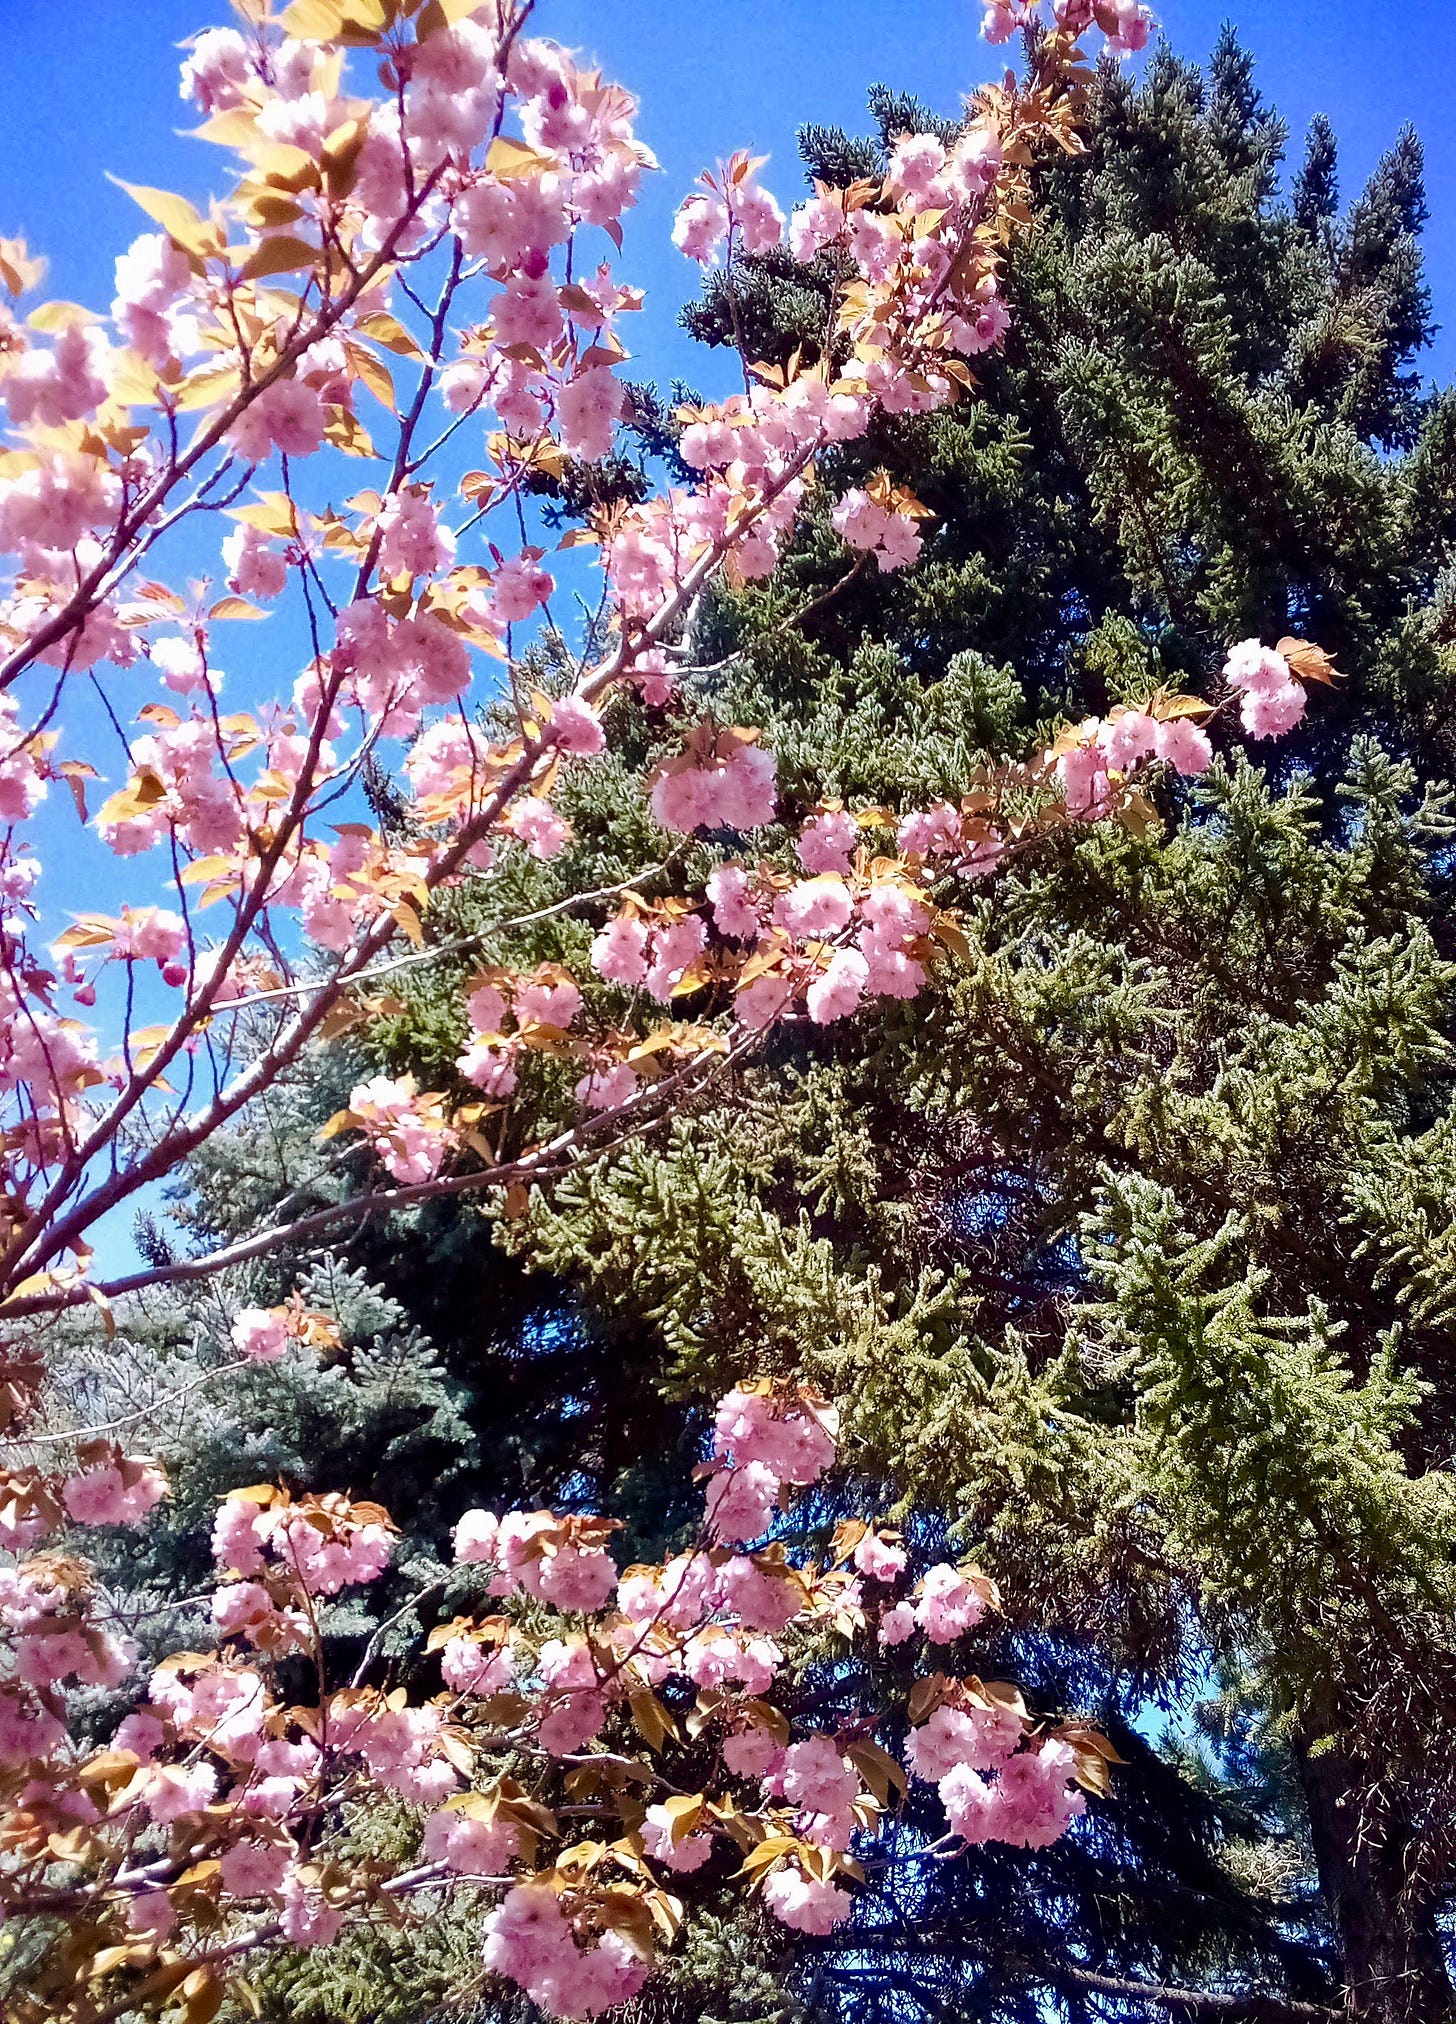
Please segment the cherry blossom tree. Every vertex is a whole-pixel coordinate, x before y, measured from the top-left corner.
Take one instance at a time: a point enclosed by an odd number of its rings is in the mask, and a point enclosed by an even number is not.
[[[679,415],[683,481],[597,506],[554,547],[535,503],[541,479],[606,461],[631,419],[623,327],[641,300],[613,266],[649,155],[629,95],[538,36],[527,0],[237,0],[239,24],[194,39],[181,88],[238,180],[206,213],[167,191],[131,190],[154,225],[119,258],[109,318],[61,301],[26,307],[40,264],[4,241],[0,385],[12,435],[0,458],[0,816],[6,1181],[0,1296],[16,1326],[141,1289],[323,1240],[340,1221],[470,1189],[509,1205],[663,1119],[785,1024],[827,1025],[927,990],[956,950],[955,893],[1067,823],[1152,821],[1148,776],[1208,766],[1207,718],[1235,707],[1252,738],[1290,729],[1329,663],[1303,641],[1236,646],[1220,703],[1160,690],[985,772],[960,805],[847,808],[826,799],[791,835],[778,830],[775,761],[755,730],[699,710],[694,619],[711,584],[767,576],[823,484],[825,453],[891,415],[975,398],[973,360],[1006,334],[999,276],[1039,155],[1075,151],[1088,36],[1125,55],[1145,43],[1149,17],[1132,0],[989,8],[992,40],[1027,27],[1025,75],[978,93],[956,142],[905,134],[883,181],[819,188],[788,220],[745,154],[706,174],[676,216],[683,255],[724,269],[782,244],[835,276],[822,340],[784,373],[742,356],[742,391]],[[168,1490],[159,1467],[85,1431],[62,1467],[25,1445],[26,1396],[17,1394],[3,1482],[0,1900],[15,1914],[65,1919],[28,2014],[87,2019],[168,2006],[203,2024],[253,1948],[329,1945],[351,1921],[418,1916],[447,1887],[480,1894],[486,1965],[559,2017],[593,2016],[634,1994],[684,1916],[683,1878],[731,1852],[773,1916],[806,1933],[832,1929],[907,1770],[874,1737],[886,1711],[796,1738],[772,1694],[817,1639],[952,1649],[997,1599],[977,1566],[914,1565],[902,1539],[866,1515],[815,1559],[786,1538],[786,1506],[835,1461],[833,1404],[769,1380],[747,1380],[718,1408],[699,1544],[658,1568],[616,1569],[610,1518],[475,1512],[459,1528],[458,1561],[480,1571],[480,1611],[435,1634],[440,1690],[422,1701],[386,1685],[372,1646],[348,1681],[327,1677],[326,1604],[387,1568],[394,1527],[378,1506],[262,1485],[227,1498],[214,1526],[213,1649],[168,1658],[100,1750],[70,1720],[76,1690],[120,1688],[135,1665],[65,1527],[144,1525]],[[456,1083],[436,1090],[376,1074],[326,1127],[372,1162],[365,1192],[194,1257],[109,1276],[93,1270],[94,1235],[336,1034],[382,1015],[391,974],[457,952],[436,930],[444,896],[567,843],[558,783],[605,753],[629,690],[664,726],[648,811],[665,839],[710,839],[717,862],[702,886],[648,899],[637,877],[571,901],[595,925],[591,975],[482,966],[466,987]],[[1044,1844],[1107,1786],[1108,1745],[1083,1727],[1034,1719],[1012,1686],[928,1670],[910,1695],[908,1775],[939,1785],[950,1852],[975,1840]],[[87,850],[124,860],[136,897],[58,928],[31,836],[42,800],[64,783]],[[827,506],[851,573],[912,563],[927,529],[915,496],[878,477]],[[240,709],[222,701],[234,627],[263,623],[306,646],[287,692]],[[391,1798],[418,1814],[418,1859],[395,1870],[349,1856],[349,1821]],[[238,1360],[272,1361],[331,1325],[299,1303],[235,1315]],[[597,588],[574,650],[557,609],[579,577]],[[521,1076],[532,1056],[565,1069],[540,1099]],[[365,787],[383,777],[404,814],[385,823]],[[485,461],[457,478],[451,459],[468,439]],[[111,745],[85,742],[97,703]]]

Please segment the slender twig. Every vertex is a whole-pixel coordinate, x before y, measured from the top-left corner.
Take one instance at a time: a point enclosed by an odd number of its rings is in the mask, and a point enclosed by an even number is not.
[[[185,1385],[160,1395],[145,1406],[118,1419],[95,1425],[46,1433],[26,1433],[20,1444],[24,1446],[62,1444],[112,1433],[152,1417],[170,1405],[197,1392],[218,1379],[248,1368],[248,1358],[216,1366]]]
[[[577,907],[606,900],[647,884],[665,872],[680,853],[673,852],[659,863],[625,879],[566,897],[540,909],[484,926],[468,935],[422,950],[413,950],[352,977],[351,986],[365,985],[398,972],[453,956],[474,953],[488,940],[569,912]],[[212,1008],[217,1013],[243,1011],[267,1002],[289,999],[311,991],[330,988],[332,980],[327,978],[274,988],[234,1000],[221,1001]]]
[[[441,1576],[410,1598],[388,1618],[378,1625],[368,1642],[350,1683],[351,1687],[356,1689],[360,1687],[388,1632],[444,1587],[446,1577]]]

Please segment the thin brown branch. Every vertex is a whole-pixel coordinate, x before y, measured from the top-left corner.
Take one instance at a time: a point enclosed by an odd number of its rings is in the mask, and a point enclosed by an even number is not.
[[[82,1281],[10,1300],[0,1310],[7,1319],[59,1311],[152,1288],[204,1278],[291,1246],[305,1245],[351,1221],[364,1222],[438,1198],[509,1186],[512,1182],[539,1183],[598,1160],[662,1121],[667,1100],[699,1092],[749,1052],[762,1036],[747,1033],[725,1055],[695,1059],[653,1085],[620,1111],[579,1121],[542,1146],[517,1159],[399,1187],[378,1190],[328,1205],[290,1223],[266,1227],[218,1250],[103,1281]]]

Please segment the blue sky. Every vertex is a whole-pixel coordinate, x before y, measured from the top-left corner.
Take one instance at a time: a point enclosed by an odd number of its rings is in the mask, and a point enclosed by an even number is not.
[[[785,199],[796,192],[793,128],[804,119],[862,125],[865,88],[883,80],[952,111],[963,88],[994,73],[998,58],[978,38],[979,7],[966,0],[591,0],[540,0],[540,30],[592,55],[643,99],[641,131],[665,167],[637,214],[623,266],[651,295],[638,341],[645,377],[702,368],[672,326],[692,276],[665,239],[671,210],[700,167],[742,144],[775,157],[768,179]],[[104,180],[105,173],[200,194],[221,157],[181,134],[186,110],[176,96],[177,41],[228,15],[219,0],[42,0],[38,6],[5,6],[5,62],[0,74],[0,233],[21,230],[52,256],[53,290],[100,308],[109,300],[113,254],[143,225],[128,199]],[[1428,251],[1439,318],[1456,327],[1456,137],[1427,88],[1456,67],[1456,16],[1437,0],[1164,0],[1159,13],[1177,49],[1204,56],[1227,15],[1258,59],[1260,83],[1299,137],[1314,111],[1328,112],[1342,140],[1345,190],[1356,188],[1405,119],[1414,121],[1427,144],[1432,217]],[[1451,378],[1456,361],[1455,331],[1441,338],[1429,364],[1437,377]]]

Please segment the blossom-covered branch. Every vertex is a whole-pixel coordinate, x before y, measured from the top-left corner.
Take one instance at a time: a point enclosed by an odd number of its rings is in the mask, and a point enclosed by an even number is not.
[[[197,2018],[221,2001],[232,1964],[271,1940],[316,1947],[381,1917],[425,1918],[445,1890],[480,1898],[485,1964],[558,2018],[595,2016],[634,1995],[683,1920],[689,1877],[734,1873],[786,1927],[823,1935],[847,1918],[863,1845],[912,1778],[937,1785],[948,1825],[942,1853],[993,1840],[1034,1847],[1053,1842],[1106,1784],[1112,1748],[1085,1725],[1034,1720],[1014,1686],[936,1670],[837,1728],[796,1728],[775,1701],[801,1647],[831,1641],[951,1657],[997,1604],[995,1584],[975,1565],[933,1560],[917,1572],[899,1534],[861,1519],[839,1526],[822,1561],[794,1541],[793,1499],[835,1463],[835,1413],[821,1397],[759,1381],[730,1392],[716,1412],[700,1540],[664,1563],[617,1570],[608,1552],[612,1520],[547,1512],[468,1512],[455,1531],[457,1566],[478,1572],[478,1608],[432,1628],[422,1646],[440,1687],[422,1699],[368,1681],[376,1639],[351,1679],[330,1683],[319,1617],[329,1598],[378,1578],[389,1565],[394,1527],[383,1509],[338,1495],[294,1497],[264,1484],[228,1495],[213,1527],[215,1648],[180,1652],[154,1668],[144,1698],[99,1751],[70,1743],[61,1712],[65,1682],[117,1685],[134,1657],[77,1562],[39,1555],[0,1579],[0,1619],[13,1672],[0,1686],[0,1759],[25,1771],[6,1821],[0,1899],[9,1913],[77,1921],[52,1952],[43,1992],[52,2019],[88,2020],[159,1997]],[[32,1543],[53,1525],[138,1526],[165,1492],[160,1476],[96,1441],[19,1529]],[[415,1816],[411,1855],[394,1867],[349,1856],[348,1822],[392,1794]],[[239,1313],[233,1337],[246,1357],[267,1362],[328,1321],[295,1308]],[[303,1703],[286,1689],[300,1655],[319,1693]],[[908,1718],[904,1766],[875,1732]]]
[[[427,940],[436,898],[518,850],[550,858],[568,839],[552,797],[564,770],[602,752],[624,689],[681,718],[674,666],[702,590],[723,570],[741,582],[773,569],[826,448],[862,435],[877,413],[930,409],[971,393],[969,359],[1005,334],[998,270],[1038,146],[1076,149],[1081,16],[1037,41],[1027,83],[984,93],[957,145],[906,135],[881,182],[819,192],[787,226],[797,258],[838,262],[826,343],[785,373],[744,358],[746,392],[682,418],[681,455],[698,482],[593,515],[606,592],[598,640],[564,694],[531,683],[520,658],[557,590],[544,548],[525,539],[524,492],[541,473],[607,456],[623,411],[621,326],[641,298],[587,249],[595,236],[614,251],[650,155],[634,136],[632,100],[524,29],[514,6],[357,8],[320,1],[199,37],[182,79],[209,140],[246,164],[232,196],[203,215],[167,192],[136,192],[160,225],[119,260],[110,327],[73,304],[46,304],[10,331],[0,389],[19,436],[0,477],[0,544],[13,555],[3,774],[8,1183],[0,1287],[34,1307],[83,1300],[91,1230],[187,1159],[348,1017],[369,1017],[367,981],[394,942]],[[480,1097],[370,1084],[354,1112],[394,1180],[414,1185],[473,1162],[484,1186],[514,1162],[481,1154],[481,1121],[509,1103],[531,1051],[574,1057],[582,1112],[619,1107],[732,1029],[845,1016],[865,999],[921,989],[947,917],[925,873],[980,874],[1045,823],[1137,807],[1136,774],[1152,760],[1196,767],[1204,751],[1179,699],[1149,698],[1159,737],[1118,751],[1096,796],[1062,797],[1049,756],[1002,770],[961,810],[820,810],[800,841],[801,892],[789,863],[755,880],[730,857],[708,888],[631,907],[597,941],[600,974],[639,993],[620,1024],[583,1031],[579,985],[563,977],[484,973],[468,991],[460,1076]],[[155,875],[154,897],[76,919],[47,955],[34,946],[46,892],[22,831],[53,780],[66,780],[81,813],[102,758],[71,753],[70,689],[83,673],[104,684],[124,779],[88,821],[92,842]],[[705,718],[659,768],[651,810],[667,831],[754,830],[776,815],[775,764],[753,731]],[[693,258],[735,262],[780,242],[785,222],[748,157],[738,156],[683,205],[676,237]],[[224,710],[219,638],[272,609],[313,648],[287,699]],[[913,497],[878,479],[845,494],[832,515],[845,542],[885,570],[914,560],[925,514]],[[184,522],[222,511],[236,524],[221,546],[228,594],[135,579]],[[470,519],[452,528],[449,483],[428,473],[433,407],[447,418],[432,447],[486,420],[486,466],[459,481]],[[403,831],[371,822],[359,781],[402,747]],[[343,456],[379,471],[340,511],[327,502]],[[662,1004],[693,996],[705,1017],[643,1028],[643,993]],[[478,711],[479,669],[515,727],[500,736]],[[355,96],[357,56],[372,48],[388,93]],[[13,248],[5,277],[22,291],[35,271]],[[126,700],[149,673],[171,700]]]

